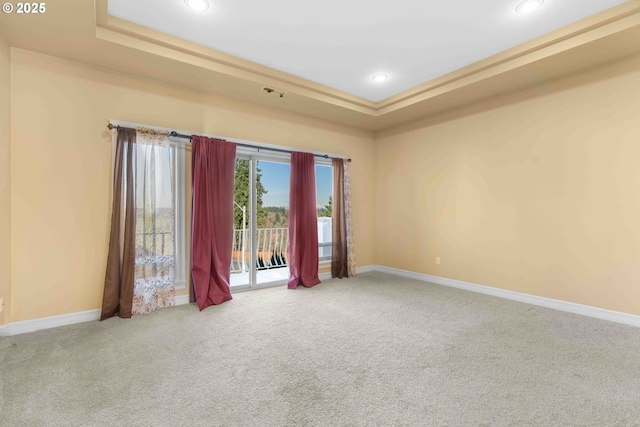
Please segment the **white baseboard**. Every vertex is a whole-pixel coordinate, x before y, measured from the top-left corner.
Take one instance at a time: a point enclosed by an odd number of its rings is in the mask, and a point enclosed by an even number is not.
[[[376,266],[374,265],[367,265],[369,266],[356,267],[356,275],[362,273],[376,271]],[[319,274],[319,278],[321,281],[324,280],[328,280],[332,278],[330,271],[325,273]]]
[[[5,325],[0,325],[0,337],[6,336],[10,336],[52,328],[61,326],[65,326],[79,323],[99,320],[101,312],[99,309],[47,317],[17,322],[9,323]],[[182,305],[189,304],[189,294],[181,295],[175,297],[175,305]],[[369,271],[374,271],[375,266],[371,265],[370,266],[360,267],[356,269],[357,273],[363,273]],[[331,279],[331,273],[323,273],[318,277],[322,280],[326,280]]]
[[[102,311],[98,309],[60,315],[41,318],[17,322],[10,323],[0,327],[0,336],[11,336],[46,329],[90,321],[99,320],[101,312]]]
[[[382,266],[375,266],[375,271],[381,272],[436,284],[465,290],[526,303],[586,316],[628,325],[638,327],[640,327],[640,316],[626,313],[559,300],[491,287],[432,275],[424,274]]]
[[[189,304],[189,294],[185,294],[187,295],[180,295],[175,297],[175,305],[182,305]]]
[[[47,317],[24,321],[10,323],[0,327],[0,336],[10,336],[47,329],[91,321],[99,320],[101,312],[100,308],[86,311]],[[189,304],[189,295],[181,295],[175,297],[175,304],[180,305]]]
[[[367,266],[357,267],[356,270],[356,274],[365,273],[369,272],[376,271],[378,266],[374,265],[369,265]]]
[[[319,279],[322,281],[331,279],[332,277],[330,272],[326,272],[318,275]]]
[[[479,293],[545,307],[623,324],[640,327],[640,316],[589,306],[527,294],[436,276],[424,274],[377,265],[371,265],[356,268],[356,274],[376,271],[417,280]],[[46,329],[90,321],[95,321],[99,319],[101,310],[97,309],[12,323],[0,327],[0,337],[16,335]],[[176,305],[189,304],[189,295],[178,295],[175,300]],[[321,280],[327,280],[331,278],[331,273],[324,273],[319,276]]]

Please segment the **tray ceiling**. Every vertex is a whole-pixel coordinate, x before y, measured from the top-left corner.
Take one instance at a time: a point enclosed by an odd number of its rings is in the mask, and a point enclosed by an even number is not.
[[[550,81],[640,54],[640,0],[544,0],[544,6],[530,15],[516,16],[517,1],[501,0],[474,1],[420,2],[401,0],[392,3],[326,0],[320,7],[307,2],[276,0],[264,4],[252,1],[209,0],[211,8],[202,15],[187,9],[184,0],[161,1],[133,0],[59,0],[48,2],[46,14],[34,15],[0,14],[0,33],[12,47],[30,50],[209,94],[373,131],[458,109],[491,97],[546,84]],[[374,85],[370,75],[376,72],[389,73],[389,79],[381,85]],[[270,93],[261,90],[267,85],[278,90]]]
[[[325,0],[321,2],[309,2],[297,0],[242,0],[207,0],[209,8],[199,13],[187,6],[185,0],[109,0],[108,13],[113,16],[278,70],[376,102],[380,101],[424,83],[622,3],[627,0],[545,0],[540,8],[528,14],[517,13],[516,8],[523,0],[466,0],[444,1],[404,0],[389,1],[375,0]],[[371,79],[376,72],[388,75],[388,80],[378,83]]]

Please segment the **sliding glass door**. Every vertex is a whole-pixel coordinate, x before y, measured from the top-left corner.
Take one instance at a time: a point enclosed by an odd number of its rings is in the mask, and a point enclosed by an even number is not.
[[[234,203],[234,239],[231,272],[231,290],[239,290],[269,286],[286,283],[289,277],[288,258],[288,245],[290,165],[286,159],[268,158],[261,156],[237,156],[236,169]]]
[[[257,255],[256,272],[256,285],[270,284],[287,281],[289,277],[288,256],[289,207],[290,163],[261,160],[256,160],[256,227],[254,235]]]
[[[238,157],[236,161],[234,192],[234,225],[231,272],[230,283],[232,289],[238,289],[249,288],[251,284],[251,275],[252,271],[250,267],[252,262],[251,249],[251,241],[250,237],[252,212],[252,189],[251,180],[253,177],[251,159]]]
[[[288,156],[270,156],[261,155],[238,155],[236,162],[234,205],[234,241],[232,250],[231,283],[232,291],[236,291],[285,284],[289,277],[289,208],[290,164]],[[318,224],[319,258],[320,262],[328,263],[331,259],[332,221],[332,202],[331,198],[332,176],[332,168],[330,163],[321,159],[316,165],[316,191]]]

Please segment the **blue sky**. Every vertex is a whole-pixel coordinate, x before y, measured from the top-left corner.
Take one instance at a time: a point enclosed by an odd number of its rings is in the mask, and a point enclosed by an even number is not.
[[[289,201],[290,169],[290,164],[259,161],[258,166],[261,170],[262,176],[261,181],[263,185],[268,192],[263,195],[263,206],[289,207]],[[331,194],[332,170],[331,166],[320,165],[316,165],[316,173],[317,203],[322,206],[326,205]]]

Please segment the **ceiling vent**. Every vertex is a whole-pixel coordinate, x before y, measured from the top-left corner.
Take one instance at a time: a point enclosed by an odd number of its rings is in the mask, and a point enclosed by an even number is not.
[[[287,92],[277,89],[265,86],[265,87],[262,88],[262,91],[266,92],[266,93],[278,96],[279,98],[283,98],[287,93]]]

